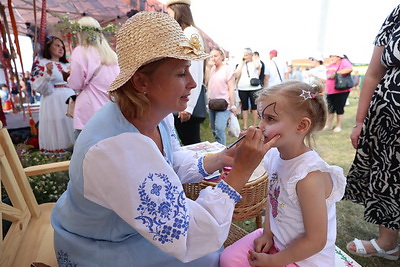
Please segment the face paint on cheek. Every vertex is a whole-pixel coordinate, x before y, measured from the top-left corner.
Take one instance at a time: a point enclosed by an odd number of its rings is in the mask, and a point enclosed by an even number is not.
[[[263,107],[261,103],[257,105],[257,112],[259,117],[262,118],[262,115]]]

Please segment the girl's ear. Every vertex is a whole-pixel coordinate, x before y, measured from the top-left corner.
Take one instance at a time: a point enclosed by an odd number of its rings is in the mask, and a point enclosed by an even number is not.
[[[308,132],[310,128],[311,124],[311,120],[307,117],[302,117],[299,122],[297,126],[297,132],[300,134],[304,134]]]
[[[144,93],[148,91],[147,88],[147,76],[144,74],[140,72],[136,72],[130,79],[131,84],[133,85],[134,89],[140,93]]]

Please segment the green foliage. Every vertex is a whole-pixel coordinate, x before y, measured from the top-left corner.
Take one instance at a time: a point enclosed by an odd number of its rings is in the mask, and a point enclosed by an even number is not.
[[[66,190],[69,179],[68,171],[60,172],[41,175],[29,177],[29,181],[32,188],[35,196],[39,204],[47,202],[54,202],[58,200],[62,193]],[[21,161],[23,167],[25,167],[43,164],[54,162],[58,162],[68,160],[71,158],[71,153],[69,152],[61,154],[44,154],[37,150],[29,150],[27,146],[21,144],[17,146],[17,151]]]

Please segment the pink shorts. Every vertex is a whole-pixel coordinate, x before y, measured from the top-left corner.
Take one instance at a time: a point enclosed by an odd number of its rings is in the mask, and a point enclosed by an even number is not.
[[[220,267],[251,267],[248,261],[247,255],[249,250],[254,250],[254,240],[263,234],[263,230],[264,229],[260,228],[250,233],[237,241],[233,244],[224,249],[220,256]],[[268,252],[268,254],[275,254],[279,252],[279,249],[274,245]],[[294,263],[286,265],[281,267],[298,267],[298,265]]]

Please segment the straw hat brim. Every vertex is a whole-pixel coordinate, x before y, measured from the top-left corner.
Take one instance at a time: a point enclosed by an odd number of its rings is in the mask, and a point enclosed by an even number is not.
[[[119,74],[110,86],[108,90],[109,91],[113,91],[117,89],[126,83],[135,73],[140,67],[150,63],[153,62],[160,60],[164,58],[173,58],[185,60],[204,60],[208,58],[210,56],[207,54],[197,55],[193,54],[190,54],[186,55],[168,55],[157,57],[147,61],[140,66],[136,68],[132,69],[127,69],[121,70]]]

